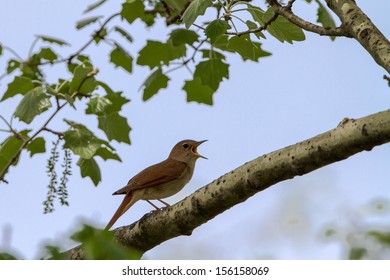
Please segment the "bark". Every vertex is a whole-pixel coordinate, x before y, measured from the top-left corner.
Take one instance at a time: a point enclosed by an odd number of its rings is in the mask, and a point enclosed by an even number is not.
[[[357,119],[345,119],[334,129],[309,139],[259,157],[222,176],[176,204],[161,211],[157,211],[147,214],[135,223],[114,230],[117,241],[125,246],[145,252],[165,241],[181,235],[191,235],[193,230],[230,208],[244,201],[254,195],[278,183],[310,172],[332,163],[340,161],[360,152],[370,150],[374,147],[390,141],[390,110]],[[83,252],[81,246],[67,252],[72,260],[83,258]]]
[[[368,17],[356,4],[354,0],[326,0],[328,6],[340,19],[342,23],[342,27],[366,49],[378,64],[384,68],[390,74],[390,43],[386,38],[376,27]]]

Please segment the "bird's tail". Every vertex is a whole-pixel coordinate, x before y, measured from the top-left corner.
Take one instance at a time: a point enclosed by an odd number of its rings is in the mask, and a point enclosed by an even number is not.
[[[137,193],[139,192],[129,191],[125,196],[122,202],[105,228],[105,230],[109,230],[120,217],[137,201],[140,199],[140,195]]]

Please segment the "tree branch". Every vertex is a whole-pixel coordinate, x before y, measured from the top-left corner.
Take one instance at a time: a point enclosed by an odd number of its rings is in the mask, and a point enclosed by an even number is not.
[[[338,36],[351,37],[348,32],[346,32],[344,28],[340,27],[334,28],[325,28],[307,21],[294,14],[291,10],[292,5],[294,1],[290,1],[287,6],[283,6],[276,0],[267,0],[268,4],[273,7],[274,11],[278,14],[281,15],[293,23],[305,30],[311,32],[318,34],[322,36]]]
[[[390,43],[386,38],[376,27],[372,22],[356,4],[354,0],[326,0],[328,6],[340,19],[345,30],[354,38],[367,50],[377,63],[385,69],[390,74]]]
[[[303,175],[332,163],[340,161],[360,152],[371,149],[384,143],[390,142],[390,110],[354,120],[346,118],[334,129],[296,144],[259,157],[222,176],[176,204],[161,211],[155,211],[145,215],[138,221],[128,226],[121,227],[114,230],[117,241],[127,247],[134,248],[145,252],[165,241],[181,235],[190,235],[194,229],[234,206],[244,201],[255,194],[262,191],[279,182]],[[80,246],[66,252],[70,259],[83,259],[83,250]]]

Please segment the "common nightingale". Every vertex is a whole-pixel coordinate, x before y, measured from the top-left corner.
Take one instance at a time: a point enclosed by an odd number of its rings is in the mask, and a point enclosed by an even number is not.
[[[157,199],[168,207],[170,205],[160,199],[174,195],[180,191],[190,180],[194,171],[196,161],[199,157],[208,159],[197,152],[197,147],[207,140],[200,141],[188,140],[182,140],[175,145],[166,160],[146,168],[129,180],[127,185],[113,193],[113,195],[125,195],[124,199],[115,213],[105,228],[105,230],[109,230],[118,219],[135,203],[139,200],[145,200],[157,209],[161,209],[148,200]]]

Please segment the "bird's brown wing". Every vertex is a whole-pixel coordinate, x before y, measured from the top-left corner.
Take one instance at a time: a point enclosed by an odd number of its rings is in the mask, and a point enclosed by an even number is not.
[[[175,160],[169,158],[164,161],[157,164],[151,166],[145,169],[130,179],[127,185],[112,194],[115,195],[126,194],[130,190],[134,190],[152,187],[177,179],[183,172],[186,167],[186,163]],[[154,169],[153,173],[150,173],[150,169]]]

